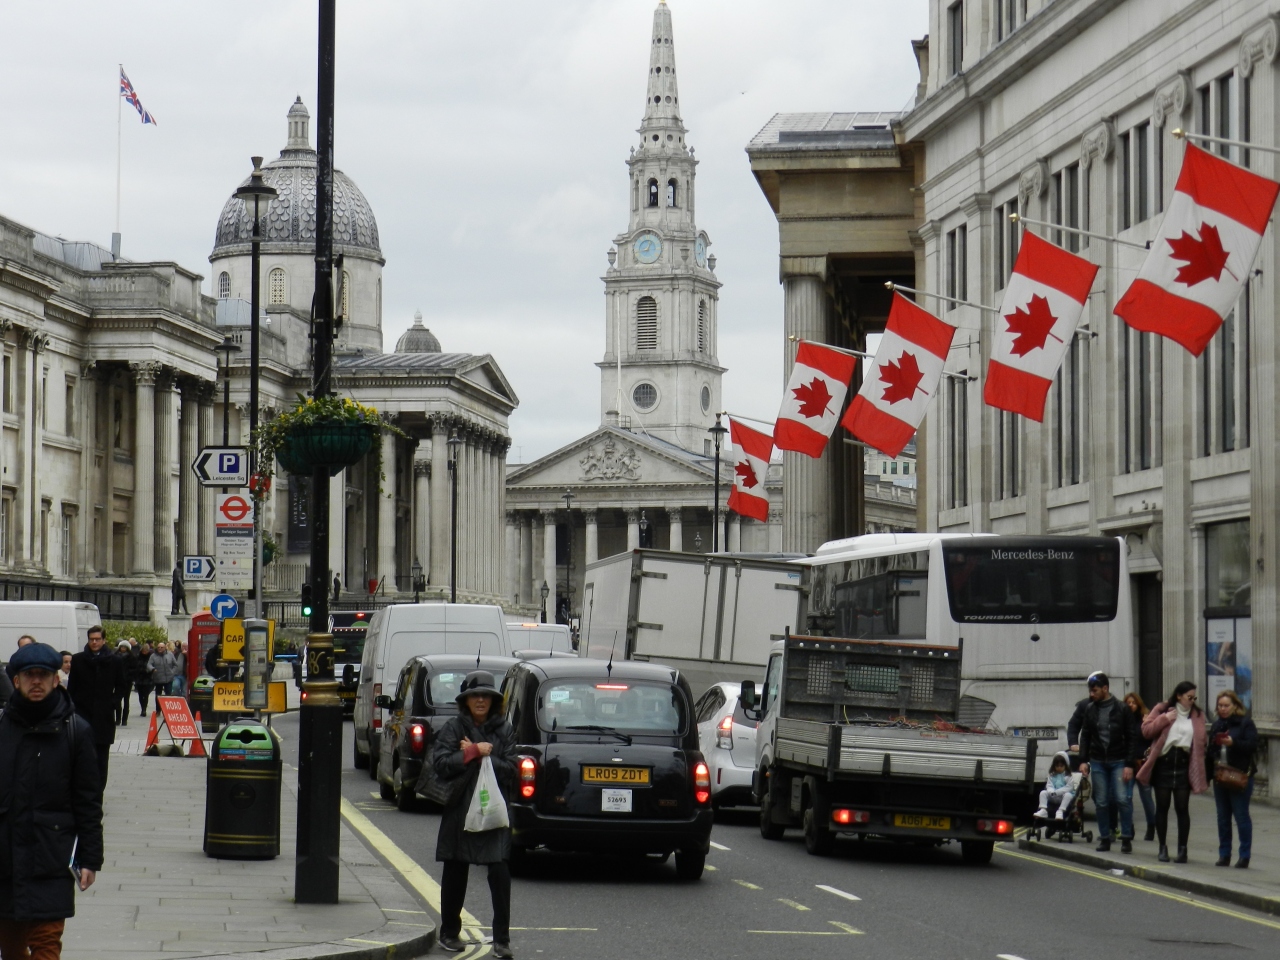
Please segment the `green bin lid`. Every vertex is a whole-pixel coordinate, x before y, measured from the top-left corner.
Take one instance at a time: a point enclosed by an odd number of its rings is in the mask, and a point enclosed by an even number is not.
[[[200,676],[193,681],[192,686],[193,691],[198,690],[205,690],[212,691],[215,682],[214,678],[207,676]]]
[[[274,749],[275,741],[270,730],[263,724],[250,720],[229,722],[219,733],[216,741],[218,747],[235,750],[251,749],[255,750]]]

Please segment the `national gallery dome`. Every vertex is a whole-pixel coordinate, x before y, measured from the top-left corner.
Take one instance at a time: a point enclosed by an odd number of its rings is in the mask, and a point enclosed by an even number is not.
[[[421,311],[416,311],[414,317],[414,323],[401,337],[395,346],[395,353],[401,354],[424,353],[441,353],[442,349],[439,340],[429,329],[424,326]]]

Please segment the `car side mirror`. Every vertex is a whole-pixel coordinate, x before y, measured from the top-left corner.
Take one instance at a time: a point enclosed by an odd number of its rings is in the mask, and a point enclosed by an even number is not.
[[[355,673],[353,664],[347,663],[344,668],[342,675],[342,683],[347,686],[352,686],[355,681]]]
[[[738,699],[740,704],[744,710],[755,710],[759,700],[754,681],[746,680],[741,683],[740,695]]]
[[[389,709],[393,708],[394,702],[392,697],[388,695],[382,694],[374,697],[374,705],[380,708]]]

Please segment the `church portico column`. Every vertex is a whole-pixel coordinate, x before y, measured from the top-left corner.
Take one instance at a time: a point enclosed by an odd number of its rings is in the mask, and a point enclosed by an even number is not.
[[[525,583],[528,601],[531,605],[538,602],[540,582],[537,571],[543,552],[543,543],[545,536],[545,529],[541,512],[530,513],[530,542],[528,562],[526,570]]]
[[[637,509],[627,509],[625,512],[627,527],[627,550],[630,551],[637,549],[640,544],[640,529],[639,525],[640,521],[641,511]]]
[[[414,557],[428,576],[432,575],[431,525],[432,521],[431,506],[432,464],[430,460],[432,452],[432,441],[423,441],[419,447],[419,452],[424,455],[413,462],[414,472],[413,533]]]
[[[431,444],[430,451],[432,474],[435,481],[431,486],[430,533],[430,579],[432,584],[447,589],[450,579],[450,538],[452,477],[449,472],[449,426],[443,417],[435,417],[431,423]]]
[[[829,538],[831,496],[831,445],[818,460],[793,452],[784,452],[783,471],[785,497],[783,507],[783,542],[785,551],[810,553]],[[785,355],[784,380],[789,375],[799,340],[826,341],[829,309],[825,280],[825,258],[807,258],[794,265],[810,269],[812,273],[784,276],[784,315]],[[784,272],[793,262],[784,259]]]
[[[585,549],[584,554],[585,564],[593,563],[599,558],[598,539],[597,510],[593,508],[582,511],[585,523]]]
[[[135,397],[134,460],[134,487],[132,501],[133,575],[151,577],[154,571],[155,458],[155,386],[160,364],[152,362],[129,364],[136,387]]]
[[[385,430],[381,438],[382,472],[388,479],[383,483],[384,488],[378,494],[377,574],[386,592],[394,592],[398,589],[395,546],[396,542],[395,485],[398,467],[397,458],[399,445],[395,434]]]
[[[179,526],[178,549],[182,555],[194,555],[198,553],[198,485],[191,465],[197,456],[198,420],[197,381],[187,380],[180,383],[181,396],[180,407],[178,480],[179,490],[178,518]]]
[[[555,520],[556,510],[542,510],[541,514],[544,528],[543,581],[549,586],[549,592],[544,605],[544,610],[547,623],[555,623],[557,573],[556,572],[557,530]]]
[[[154,554],[154,571],[161,575],[169,575],[173,566],[172,554],[175,544],[172,492],[175,419],[174,410],[176,395],[171,372],[165,371],[158,379],[155,400],[156,406],[155,429],[155,508],[153,546]]]
[[[505,514],[505,539],[506,547],[505,584],[502,595],[513,602],[518,602],[519,566],[519,540],[520,530],[518,514],[514,511],[510,511]]]
[[[683,552],[683,508],[677,507],[668,510],[669,524],[669,549],[678,552]]]

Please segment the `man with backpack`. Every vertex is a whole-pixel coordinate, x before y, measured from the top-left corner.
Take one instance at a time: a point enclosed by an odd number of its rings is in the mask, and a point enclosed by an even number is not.
[[[94,881],[103,861],[101,789],[92,727],[74,711],[69,692],[56,681],[61,659],[55,648],[37,642],[19,649],[6,667],[16,689],[0,716],[0,956],[58,958],[65,919],[74,915],[75,887],[85,891]]]

